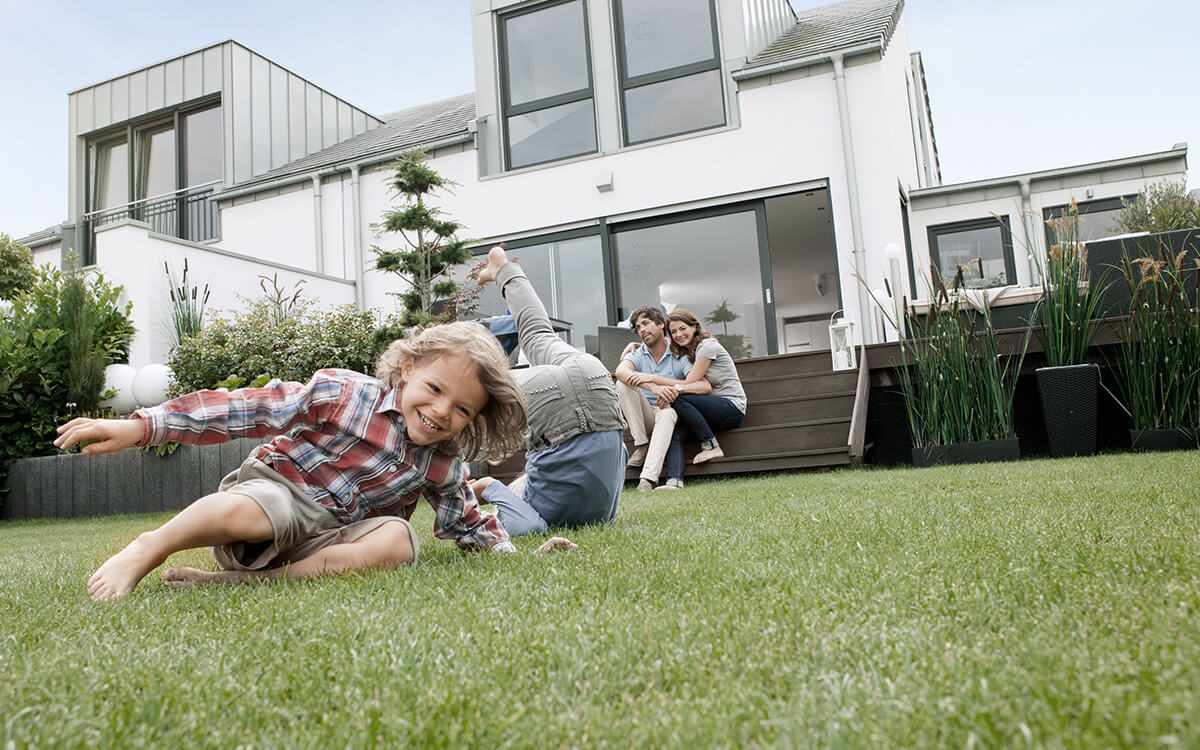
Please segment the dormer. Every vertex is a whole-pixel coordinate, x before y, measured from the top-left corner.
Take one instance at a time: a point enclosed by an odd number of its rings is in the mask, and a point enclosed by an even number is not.
[[[91,263],[91,236],[96,229],[123,220],[143,221],[155,232],[194,241],[215,240],[219,232],[217,204],[208,197],[217,189],[231,187],[376,127],[382,122],[231,39],[70,93],[70,215],[78,230],[77,250],[85,264]]]

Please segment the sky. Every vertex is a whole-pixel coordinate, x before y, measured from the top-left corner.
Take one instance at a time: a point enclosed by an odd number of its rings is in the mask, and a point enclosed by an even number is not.
[[[470,0],[340,0],[336,3],[301,0],[207,0],[201,3],[175,0],[0,0],[0,231],[21,238],[67,219],[67,93],[231,37],[369,113],[380,115],[474,90]],[[909,50],[922,52],[944,183],[970,181],[1150,153],[1187,141],[1200,160],[1200,59],[1194,51],[1194,34],[1200,26],[1200,3],[1193,0],[1039,0],[906,0],[904,14]],[[824,0],[791,0],[797,11],[822,5]],[[1189,187],[1200,188],[1200,170],[1191,170]]]

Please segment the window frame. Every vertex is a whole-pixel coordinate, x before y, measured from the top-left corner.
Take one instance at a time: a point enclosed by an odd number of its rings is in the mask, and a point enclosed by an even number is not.
[[[1126,195],[1095,199],[1076,203],[1079,215],[1083,216],[1092,213],[1097,213],[1123,209],[1126,201],[1132,199],[1136,195]],[[1065,215],[1071,203],[1059,204],[1061,205],[1045,206],[1042,211],[1043,227],[1047,249],[1054,244],[1053,232],[1047,222],[1052,219],[1058,219]]]
[[[720,51],[720,41],[717,12],[715,0],[708,0],[712,45],[712,57],[708,60],[678,66],[631,77],[628,72],[627,52],[625,46],[625,36],[623,0],[613,0],[613,32],[618,73],[618,105],[620,112],[623,144],[627,147],[727,126],[728,120],[724,75]],[[717,70],[721,99],[722,122],[715,125],[706,125],[669,134],[634,140],[630,139],[626,103],[626,95],[630,90],[703,73]]]
[[[1009,215],[1005,215],[957,221],[927,227],[928,248],[933,271],[939,275],[937,279],[930,278],[930,282],[936,286],[940,280],[949,285],[954,279],[941,279],[942,269],[940,250],[937,240],[939,236],[981,229],[1000,228],[1001,240],[1006,280],[1001,286],[1018,284],[1015,263],[1014,248]]]
[[[500,102],[500,127],[502,142],[502,155],[504,172],[527,168],[599,152],[599,136],[596,119],[594,70],[592,62],[587,0],[548,0],[550,1],[496,15],[496,30]],[[507,22],[511,19],[543,11],[550,8],[578,2],[580,6],[583,24],[584,55],[587,74],[587,87],[526,102],[515,106],[511,104],[511,93],[509,83],[509,54]],[[558,156],[513,167],[509,123],[511,118],[587,100],[592,102],[592,130],[595,146],[589,150]]]

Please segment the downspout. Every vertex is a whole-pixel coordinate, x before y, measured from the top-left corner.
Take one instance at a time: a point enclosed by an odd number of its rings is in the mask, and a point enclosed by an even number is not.
[[[323,223],[322,190],[322,180],[320,174],[312,175],[314,207],[314,236],[315,258],[315,270],[319,273],[324,273]]]
[[[853,256],[855,272],[862,281],[856,291],[859,303],[859,318],[862,335],[861,341],[867,344],[867,335],[871,319],[867,296],[862,285],[867,283],[867,277],[858,184],[850,123],[849,109],[844,70],[844,53],[835,53],[830,57],[834,70],[834,80],[836,89],[846,174],[853,244]]]
[[[350,166],[351,180],[351,220],[353,224],[352,237],[355,291],[355,301],[359,310],[365,310],[365,303],[363,267],[364,262],[361,230],[360,169],[358,163]]]
[[[1026,241],[1027,259],[1031,281],[1031,285],[1041,285],[1041,280],[1034,254],[1037,250],[1033,245],[1036,241],[1034,232],[1030,231],[1029,222],[1032,215],[1031,190],[1031,181],[1027,178],[1023,178],[1018,181],[1021,198],[1021,221]]]

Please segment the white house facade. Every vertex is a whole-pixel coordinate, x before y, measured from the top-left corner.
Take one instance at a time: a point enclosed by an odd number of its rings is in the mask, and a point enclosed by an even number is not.
[[[231,40],[75,92],[71,95],[71,216],[63,226],[33,236],[40,258],[73,252],[128,289],[139,330],[133,364],[164,359],[168,347],[164,261],[177,269],[187,257],[193,278],[211,284],[210,307],[232,308],[257,293],[260,274],[288,284],[304,278],[308,296],[392,310],[398,279],[373,270],[371,246],[394,247],[398,239],[379,234],[380,215],[397,200],[388,193],[389,162],[409,147],[425,148],[435,169],[458,185],[439,204],[484,249],[506,240],[574,345],[591,350],[598,327],[616,324],[641,303],[686,308],[742,342],[741,357],[829,348],[828,323],[836,313],[855,323],[855,337],[869,343],[884,338],[866,290],[887,287],[911,299],[925,294],[930,263],[945,269],[974,249],[986,258],[979,285],[1036,283],[1024,253],[1013,249],[1023,218],[1054,210],[1075,198],[1100,215],[1145,184],[1186,172],[1186,145],[1151,155],[961,185],[942,185],[921,55],[908,50],[902,0],[847,0],[796,15],[785,0],[471,0],[477,90],[382,117],[364,112]],[[484,296],[482,313],[504,312],[499,296]]]

